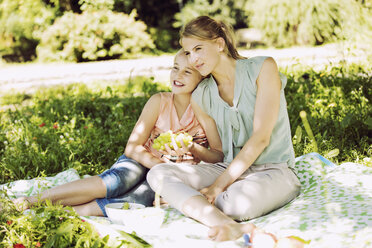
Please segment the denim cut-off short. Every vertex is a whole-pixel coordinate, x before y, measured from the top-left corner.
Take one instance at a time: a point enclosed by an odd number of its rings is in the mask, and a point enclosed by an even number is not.
[[[148,170],[138,162],[123,155],[118,158],[118,159],[113,166],[109,169],[98,175],[103,181],[106,186],[107,192],[105,198],[100,198],[96,200],[104,215],[107,216],[105,209],[105,205],[111,203],[124,202],[124,201],[141,203],[147,205],[152,204],[153,198],[153,192],[146,182],[146,174]]]

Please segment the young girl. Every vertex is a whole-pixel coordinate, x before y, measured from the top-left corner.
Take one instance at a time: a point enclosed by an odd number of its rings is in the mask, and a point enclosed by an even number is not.
[[[261,216],[283,206],[295,198],[300,193],[300,182],[290,168],[294,162],[294,155],[284,92],[286,81],[279,73],[275,61],[269,57],[257,57],[246,59],[240,56],[235,48],[230,30],[225,24],[206,16],[201,16],[191,21],[182,29],[180,42],[191,65],[205,77],[192,94],[192,107],[198,119],[204,128],[213,128],[215,122],[221,139],[224,156],[224,163],[214,164],[201,164],[190,168],[163,164],[157,165],[147,174],[147,179],[153,190],[159,193],[169,203],[187,215],[210,227],[210,238],[217,240],[229,240],[241,237],[244,232],[252,232],[256,228],[251,224],[239,224],[233,220],[247,220]],[[169,189],[169,185],[179,188],[178,192]]]
[[[79,215],[87,215],[106,216],[105,205],[109,203],[122,201],[141,203],[147,206],[152,205],[155,193],[148,187],[145,177],[147,170],[157,164],[172,161],[186,163],[195,163],[201,160],[212,162],[222,161],[223,155],[220,140],[216,129],[210,128],[204,131],[195,117],[190,104],[191,94],[202,78],[200,74],[190,66],[183,51],[176,54],[170,77],[170,81],[172,85],[172,93],[166,92],[156,94],[148,100],[130,136],[124,153],[110,169],[97,176],[93,176],[85,179],[78,180],[46,190],[39,196],[24,197],[13,200],[19,209],[26,209],[40,200],[43,201],[47,199],[66,205],[72,206]],[[181,140],[182,148],[177,148],[169,154],[165,151],[161,153],[151,147],[154,140],[159,134],[170,130],[177,132],[186,132],[193,136],[193,141],[187,147]],[[209,142],[209,150],[207,147]]]

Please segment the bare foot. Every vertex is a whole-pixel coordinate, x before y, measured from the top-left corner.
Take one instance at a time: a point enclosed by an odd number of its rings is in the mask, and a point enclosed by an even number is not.
[[[11,201],[13,202],[15,206],[18,211],[23,211],[30,208],[31,207],[31,203],[29,199],[27,198],[29,197],[21,197],[17,198]]]
[[[257,227],[253,224],[249,223],[242,224],[238,223],[231,223],[223,225],[215,226],[210,229],[208,233],[209,238],[213,240],[220,241],[235,240],[243,236],[243,234],[247,233],[251,234],[256,228]]]

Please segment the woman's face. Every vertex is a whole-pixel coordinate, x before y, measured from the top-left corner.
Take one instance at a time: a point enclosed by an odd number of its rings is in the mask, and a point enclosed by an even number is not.
[[[201,80],[202,78],[199,72],[192,67],[189,63],[186,56],[182,51],[176,55],[170,76],[170,81],[172,85],[172,92],[175,94],[191,94]]]
[[[220,59],[221,45],[217,40],[203,40],[195,38],[189,37],[184,37],[181,41],[184,50],[189,62],[195,69],[199,71],[202,76],[206,76],[214,71]],[[223,46],[222,49],[223,52]]]

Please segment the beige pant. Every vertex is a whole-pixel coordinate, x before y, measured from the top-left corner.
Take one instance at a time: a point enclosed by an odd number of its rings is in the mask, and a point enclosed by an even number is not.
[[[295,198],[300,192],[300,182],[294,173],[288,167],[286,163],[280,164],[273,164],[253,165],[235,182],[227,188],[227,190],[218,195],[214,204],[226,214],[232,218],[238,220],[249,220],[263,215],[283,206]],[[147,174],[147,180],[153,190],[158,193],[172,206],[181,211],[185,201],[194,196],[201,195],[199,191],[203,188],[210,186],[225,169],[227,164],[218,164],[202,163],[197,165],[181,164],[172,164],[165,163],[154,166]]]

